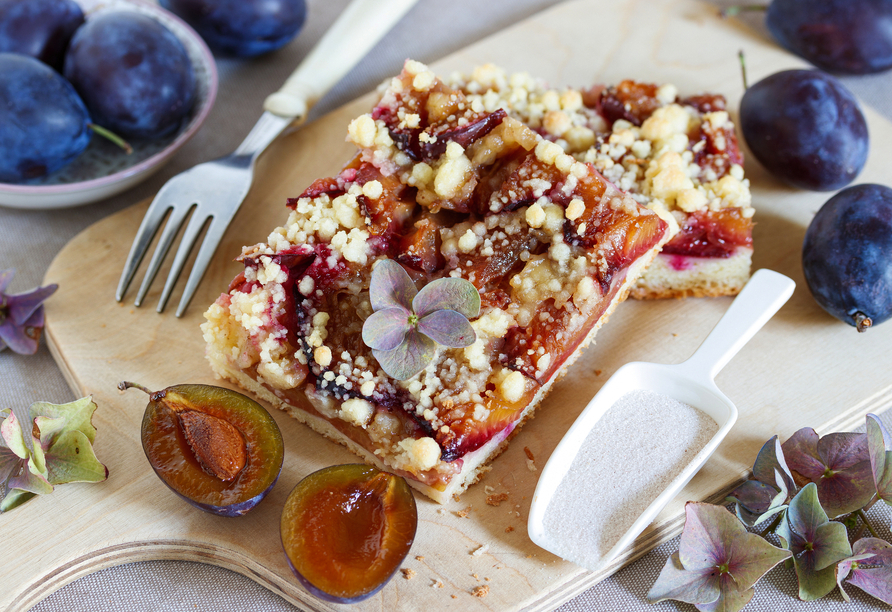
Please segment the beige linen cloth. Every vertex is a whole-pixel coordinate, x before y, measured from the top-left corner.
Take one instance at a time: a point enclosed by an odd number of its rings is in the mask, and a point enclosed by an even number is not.
[[[202,161],[224,155],[235,149],[257,119],[265,95],[274,92],[346,5],[348,0],[309,0],[309,20],[299,37],[283,49],[265,57],[249,60],[219,60],[220,90],[216,104],[205,126],[157,175],[122,195],[90,205],[54,211],[26,211],[0,208],[0,269],[15,268],[17,272],[10,291],[19,292],[39,285],[55,254],[75,235],[96,221],[154,194],[168,178]],[[233,610],[254,610],[260,612],[290,612],[296,608],[244,576],[219,568],[198,563],[157,561],[115,567],[89,575],[52,594],[33,608],[33,612],[93,612]],[[555,0],[421,0],[399,26],[315,108],[311,120],[374,88],[381,80],[396,73],[407,56],[430,63],[554,4]],[[668,556],[678,548],[677,538],[560,607],[561,612],[594,611],[644,611],[694,610],[692,606],[667,602],[652,607],[644,599]],[[37,401],[65,402],[75,399],[44,345],[36,356],[23,358],[6,351],[0,354],[0,408]],[[851,587],[854,603],[845,603],[837,592],[811,605],[796,600],[797,589],[792,571],[774,570],[759,584],[748,611],[814,610],[838,611],[888,610],[886,606]],[[892,120],[892,74],[843,79],[864,103],[872,106],[887,118]],[[872,512],[881,537],[890,538],[888,511],[883,507]],[[767,36],[759,13],[741,18]],[[732,4],[730,0],[713,0],[713,5]],[[2,548],[3,520],[0,516],[0,552]],[[12,587],[4,584],[0,573],[0,588]]]

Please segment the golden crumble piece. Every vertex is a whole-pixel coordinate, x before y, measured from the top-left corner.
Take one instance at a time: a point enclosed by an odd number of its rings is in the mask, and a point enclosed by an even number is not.
[[[485,598],[489,593],[490,589],[488,585],[480,585],[476,587],[470,592],[476,597],[479,598]]]

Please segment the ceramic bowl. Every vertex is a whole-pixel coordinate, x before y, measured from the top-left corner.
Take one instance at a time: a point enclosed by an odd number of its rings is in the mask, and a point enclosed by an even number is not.
[[[193,65],[196,87],[195,105],[178,131],[161,139],[155,140],[132,141],[133,151],[130,155],[104,139],[94,136],[86,150],[71,163],[45,177],[25,184],[0,183],[0,206],[24,209],[49,209],[71,207],[91,203],[117,194],[141,182],[158,170],[198,131],[212,108],[218,88],[218,76],[213,56],[199,35],[182,20],[154,4],[137,0],[77,0],[83,9],[87,19],[101,11],[134,11],[153,17],[174,33],[184,45]]]

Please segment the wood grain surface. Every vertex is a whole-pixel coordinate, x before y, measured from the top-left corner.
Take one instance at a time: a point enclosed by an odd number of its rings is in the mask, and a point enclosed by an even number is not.
[[[233,261],[243,245],[259,242],[287,218],[286,198],[297,195],[316,177],[334,175],[351,154],[344,138],[349,119],[369,108],[374,98],[368,96],[278,140],[261,158],[255,183],[184,318],[154,311],[162,283],[158,281],[143,308],[132,307],[133,288],[122,305],[114,302],[114,291],[127,251],[148,203],[139,203],[88,228],[61,251],[45,278],[61,287],[47,306],[47,340],[74,393],[95,397],[96,453],[111,471],[106,483],[66,485],[2,517],[3,581],[0,610],[23,611],[68,582],[108,566],[148,559],[181,559],[211,563],[245,574],[305,610],[342,610],[308,596],[291,576],[279,540],[279,518],[286,496],[302,477],[320,467],[357,460],[350,453],[279,413],[274,414],[287,444],[284,468],[272,493],[248,515],[238,518],[214,517],[184,504],[155,477],[142,452],[138,429],[147,398],[137,391],[118,393],[116,382],[129,379],[155,389],[182,382],[216,383],[204,357],[200,329],[203,312],[241,267]],[[776,433],[783,438],[805,425],[823,432],[850,429],[861,423],[865,413],[882,411],[892,404],[889,348],[892,344],[892,323],[861,334],[825,314],[812,299],[801,276],[800,251],[805,228],[827,195],[790,190],[771,179],[755,161],[746,161],[757,210],[754,268],[771,268],[793,278],[798,285],[793,297],[720,374],[716,383],[740,408],[739,422],[706,467],[622,558],[604,572],[593,574],[537,548],[526,535],[526,519],[538,472],[527,469],[526,448],[540,468],[591,396],[618,367],[631,360],[678,363],[691,354],[730,304],[730,298],[624,303],[589,348],[479,484],[445,508],[418,496],[419,524],[416,540],[404,566],[416,572],[410,580],[397,575],[380,593],[353,610],[550,610],[681,530],[684,500],[717,500],[746,473],[762,443]],[[683,95],[709,91],[723,92],[736,109],[742,90],[736,53],[746,51],[751,83],[774,71],[803,64],[732,21],[719,20],[714,8],[688,0],[583,0],[560,5],[433,65],[441,73],[490,61],[548,79],[552,84],[581,86],[630,78],[676,84]],[[892,125],[867,110],[873,151],[859,182],[882,182],[892,147]],[[497,507],[485,504],[487,492],[509,494]],[[470,594],[479,584],[490,587],[486,598]]]

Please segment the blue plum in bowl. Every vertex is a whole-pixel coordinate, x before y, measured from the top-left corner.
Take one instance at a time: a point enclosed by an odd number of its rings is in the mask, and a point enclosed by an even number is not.
[[[160,4],[184,20],[196,30],[215,53],[238,57],[251,57],[270,52],[283,46],[295,37],[305,22],[307,11],[305,0],[159,0]]]
[[[0,52],[0,182],[19,183],[45,176],[70,162],[86,148],[91,139],[90,116],[88,110],[70,83],[50,67],[31,56]]]
[[[84,15],[80,6],[73,0],[0,0],[0,52],[17,53],[32,56],[61,72],[65,53],[72,36],[79,26],[84,23]]]
[[[187,117],[195,98],[195,79],[191,61],[181,41],[167,28],[151,17],[132,11],[108,11],[90,17],[72,38],[64,65],[64,75],[81,95],[95,122],[124,137],[139,138],[159,138],[176,131]]]

